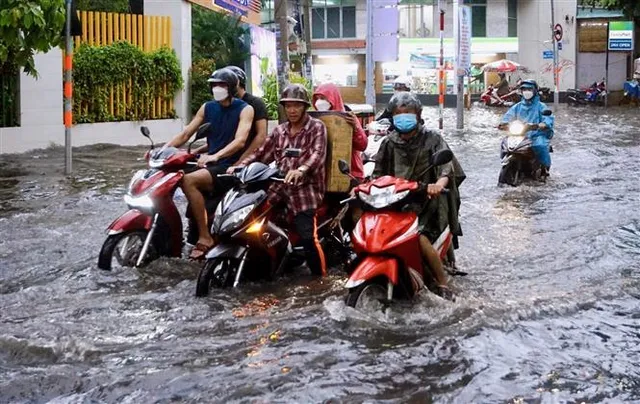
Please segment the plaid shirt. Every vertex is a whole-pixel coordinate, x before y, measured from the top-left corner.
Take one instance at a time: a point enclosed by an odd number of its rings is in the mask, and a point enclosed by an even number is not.
[[[294,185],[275,182],[269,187],[269,201],[274,205],[284,200],[289,210],[295,215],[301,212],[319,207],[323,199],[326,187],[325,174],[325,163],[327,144],[326,128],[320,120],[307,116],[304,128],[293,137],[290,132],[290,123],[286,122],[276,127],[260,149],[240,163],[243,167],[255,161],[259,161],[267,165],[276,160],[277,167],[285,174],[304,165],[308,168],[299,185]],[[283,157],[286,148],[296,148],[302,151],[300,157]]]

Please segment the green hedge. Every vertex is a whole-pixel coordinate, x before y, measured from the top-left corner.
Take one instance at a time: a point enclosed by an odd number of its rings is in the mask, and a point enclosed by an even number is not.
[[[130,7],[129,0],[75,0],[76,10],[91,11],[110,12],[127,13],[130,11]]]
[[[205,102],[212,100],[212,95],[207,80],[214,70],[216,65],[214,59],[201,59],[193,62],[190,74],[190,83],[191,95],[190,108],[193,117],[197,112],[198,110]]]
[[[73,74],[74,86],[74,122],[79,123],[106,122],[116,121],[175,118],[175,110],[168,110],[160,116],[151,117],[151,105],[157,96],[165,100],[173,99],[176,92],[182,89],[183,83],[179,62],[173,49],[163,48],[150,52],[145,52],[130,43],[120,41],[107,46],[92,46],[83,43],[75,53]],[[110,113],[111,91],[112,87],[120,94],[124,88],[129,88],[132,96],[132,102],[129,106],[121,97],[114,96],[114,113]]]

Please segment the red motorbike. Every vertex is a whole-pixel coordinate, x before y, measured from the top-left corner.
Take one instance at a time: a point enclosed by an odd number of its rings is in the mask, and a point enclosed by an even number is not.
[[[510,92],[502,96],[497,94],[497,90],[492,84],[480,95],[481,102],[488,106],[505,107],[509,107],[520,101],[520,96],[518,92],[518,87],[513,88]]]
[[[364,213],[354,229],[351,239],[357,256],[356,265],[345,287],[349,289],[346,304],[357,309],[363,309],[372,304],[384,307],[395,298],[413,299],[425,286],[424,275],[429,272],[420,250],[418,220],[416,213],[403,210],[412,200],[412,196],[424,197],[424,187],[415,182],[389,176],[384,176],[373,181],[359,185],[355,190],[355,195],[351,200],[357,197],[363,204]],[[452,241],[452,233],[447,225],[434,244],[442,261],[445,257]],[[429,168],[450,162],[454,156],[450,150],[444,150],[434,154]],[[341,162],[341,171],[347,175],[349,169],[346,162]]]
[[[205,137],[210,124],[206,123],[199,127],[194,140],[189,144],[187,151],[171,147],[155,150],[148,127],[141,127],[141,133],[151,141],[151,148],[145,156],[150,169],[137,171],[133,176],[123,199],[130,209],[108,226],[108,236],[102,246],[98,261],[98,268],[105,270],[111,270],[114,262],[123,267],[141,267],[161,256],[180,257],[182,253],[183,241],[183,232],[182,219],[173,199],[175,193],[184,175],[184,169],[197,164],[197,156],[191,153],[191,146],[195,141]]]

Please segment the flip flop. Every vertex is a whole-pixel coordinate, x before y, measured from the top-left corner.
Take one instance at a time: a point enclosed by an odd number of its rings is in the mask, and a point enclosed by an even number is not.
[[[196,243],[195,247],[192,250],[189,258],[192,260],[196,260],[196,261],[204,259],[207,253],[214,247],[213,245],[209,246],[205,245],[201,243]]]

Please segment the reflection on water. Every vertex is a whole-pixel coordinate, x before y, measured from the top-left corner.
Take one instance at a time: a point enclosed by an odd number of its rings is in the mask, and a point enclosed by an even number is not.
[[[517,188],[497,188],[500,133],[495,130],[501,111],[476,108],[465,114],[469,128],[462,132],[449,131],[444,135],[469,175],[462,187],[462,223],[464,234],[457,254],[459,267],[471,275],[451,282],[460,295],[454,304],[425,293],[414,301],[395,305],[386,314],[358,313],[344,306],[344,278],[338,273],[324,279],[290,278],[268,285],[245,285],[239,290],[214,291],[206,300],[193,298],[198,264],[163,258],[144,269],[101,272],[94,267],[106,226],[125,209],[120,197],[133,171],[143,166],[144,148],[101,145],[74,150],[74,176],[63,177],[63,150],[55,148],[24,155],[0,156],[0,387],[2,402],[272,402],[359,402],[363,401],[485,403],[640,401],[640,321],[640,184],[635,173],[640,172],[637,112],[619,109],[562,109],[558,112],[551,176],[547,184],[529,183]],[[425,108],[424,118],[434,128],[437,123],[437,109]],[[455,112],[447,109],[445,122],[452,123]]]

